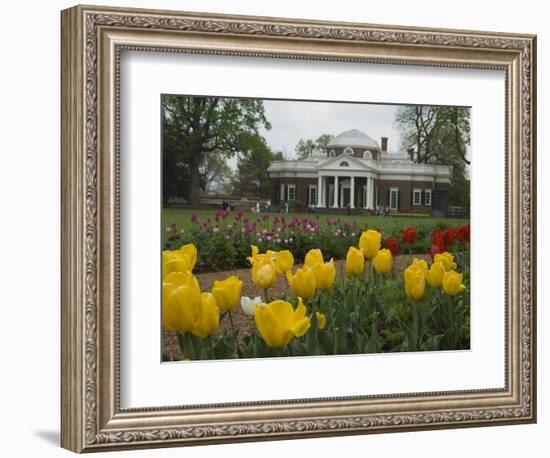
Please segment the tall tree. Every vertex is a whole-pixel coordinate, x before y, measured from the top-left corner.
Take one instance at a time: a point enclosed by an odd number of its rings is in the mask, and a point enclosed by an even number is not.
[[[316,140],[308,139],[300,139],[295,147],[295,151],[298,159],[306,159],[311,153],[313,149],[317,148],[321,148],[326,149],[333,137],[331,134],[326,133],[319,136]]]
[[[203,164],[200,168],[200,176],[201,188],[205,190],[206,193],[217,192],[224,188],[225,184],[232,179],[232,171],[227,162],[226,158],[222,155],[216,152],[212,152],[205,155]]]
[[[334,137],[333,135],[325,133],[318,137],[316,141],[317,147],[325,149],[327,149],[330,142]]]
[[[300,139],[295,148],[295,150],[298,159],[305,159],[310,156],[312,151],[315,147],[316,146],[313,140],[309,139]]]
[[[238,152],[241,138],[246,135],[256,135],[261,127],[269,129],[270,125],[266,118],[262,100],[213,97],[167,96],[162,97],[163,170],[166,172],[168,168],[173,167],[163,178],[164,187],[163,192],[169,194],[174,192],[174,182],[186,183],[183,193],[193,205],[199,204],[201,184],[201,169],[204,165],[207,155],[218,154],[224,157],[232,157]]]
[[[470,141],[470,112],[468,108],[456,107],[424,106],[405,106],[398,109],[395,122],[400,131],[403,147],[414,147],[416,154],[415,162],[424,163],[437,163],[447,159],[449,155],[455,155],[465,163],[470,164],[465,154]]]
[[[240,195],[268,198],[270,194],[270,184],[269,175],[267,170],[272,161],[280,157],[282,155],[272,152],[266,143],[264,138],[259,135],[244,136],[241,146],[241,152],[239,155],[239,160],[234,180],[234,191]]]
[[[395,123],[401,134],[403,148],[413,147],[415,151],[415,162],[421,163],[444,164],[453,166],[453,178],[450,189],[450,200],[452,204],[469,208],[470,195],[469,188],[469,179],[467,175],[467,167],[470,163],[468,156],[468,149],[470,142],[470,109],[461,107],[421,106],[405,106],[398,109],[396,116]]]

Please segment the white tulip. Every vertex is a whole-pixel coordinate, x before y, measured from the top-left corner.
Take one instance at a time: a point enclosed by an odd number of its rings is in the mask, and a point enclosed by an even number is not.
[[[262,303],[260,296],[258,296],[252,299],[246,296],[242,296],[241,299],[241,307],[244,313],[250,316],[254,316],[254,313],[255,305],[258,304]]]

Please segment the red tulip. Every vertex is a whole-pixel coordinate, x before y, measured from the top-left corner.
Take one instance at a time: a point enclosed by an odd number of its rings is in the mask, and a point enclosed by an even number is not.
[[[445,247],[442,230],[436,229],[432,232],[432,245],[434,245],[438,247],[441,251],[441,252],[445,251]]]
[[[468,224],[459,228],[456,232],[457,238],[462,242],[470,242],[470,225]]]
[[[413,244],[416,240],[417,238],[416,229],[412,227],[409,227],[402,231],[402,238],[403,242],[410,244]]]
[[[453,245],[455,241],[456,237],[456,233],[454,229],[449,228],[449,229],[444,230],[442,235],[443,237],[443,242],[445,246],[445,247],[449,247]]]
[[[397,255],[399,253],[400,249],[400,245],[398,240],[394,238],[387,239],[386,246],[389,249],[393,256]]]

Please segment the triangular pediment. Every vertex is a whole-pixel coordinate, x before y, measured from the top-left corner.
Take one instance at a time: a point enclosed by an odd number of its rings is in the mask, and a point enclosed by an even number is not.
[[[327,159],[328,160],[318,163],[316,169],[318,170],[343,171],[347,170],[354,171],[376,171],[375,164],[374,162],[370,160],[360,159],[350,155],[340,155],[335,157]]]

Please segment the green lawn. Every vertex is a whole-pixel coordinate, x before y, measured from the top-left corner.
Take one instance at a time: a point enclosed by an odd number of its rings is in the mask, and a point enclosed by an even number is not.
[[[344,215],[321,214],[319,219],[317,220],[314,214],[308,214],[290,213],[284,215],[288,223],[294,215],[300,219],[306,217],[316,220],[320,226],[326,226],[327,219],[335,220],[339,218],[341,222],[351,221],[355,220],[360,227],[369,226],[367,227],[379,228],[382,232],[393,233],[409,226],[426,225],[449,227],[454,227],[463,225],[468,223],[469,219],[443,218],[420,217],[406,216],[391,216],[385,217],[377,216],[355,215],[348,216]],[[177,208],[165,208],[163,211],[163,224],[165,228],[174,221],[179,229],[183,229],[186,231],[192,227],[191,214],[196,213],[200,222],[204,222],[209,218],[214,219],[217,210],[196,210]],[[259,214],[245,211],[242,217],[248,217],[252,223],[263,214]],[[227,219],[231,222],[236,212],[232,211]],[[277,213],[269,213],[270,220],[276,216],[281,214]]]

